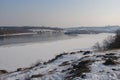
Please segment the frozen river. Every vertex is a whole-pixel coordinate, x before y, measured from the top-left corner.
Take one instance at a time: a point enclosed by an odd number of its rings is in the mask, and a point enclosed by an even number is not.
[[[48,40],[50,39],[46,40],[48,41],[42,40],[40,42],[38,38],[36,42],[32,41],[34,42],[31,41],[30,43],[26,43],[27,42],[27,39],[29,39],[31,38],[26,38],[26,39],[22,38],[22,40],[26,40],[26,41],[22,41],[25,43],[20,44],[12,44],[13,42],[17,43],[17,40],[20,40],[20,38],[16,38],[10,39],[12,38],[4,39],[0,42],[1,46],[0,44],[0,69],[5,69],[10,71],[12,70],[16,70],[17,68],[30,66],[31,64],[41,60],[44,61],[46,61],[54,57],[56,57],[54,56],[63,52],[79,50],[84,49],[89,49],[97,42],[101,42],[106,38],[111,35],[115,35],[111,33],[101,33],[99,34],[82,34],[75,37],[70,37],[69,39],[67,35],[67,38],[61,39],[64,37],[53,37],[56,38],[56,39],[57,40],[53,39]],[[8,41],[12,41],[12,43],[11,43]],[[6,44],[11,44],[9,45]]]

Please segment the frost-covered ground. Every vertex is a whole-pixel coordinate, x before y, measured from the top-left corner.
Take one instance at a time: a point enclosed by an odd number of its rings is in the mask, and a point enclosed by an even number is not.
[[[49,62],[42,62],[35,65],[31,67],[25,68],[19,68],[17,71],[0,75],[0,80],[120,80],[120,50],[113,50],[111,51],[98,52],[84,51],[79,51],[67,53],[65,53],[58,55],[54,58],[53,59],[48,61]]]

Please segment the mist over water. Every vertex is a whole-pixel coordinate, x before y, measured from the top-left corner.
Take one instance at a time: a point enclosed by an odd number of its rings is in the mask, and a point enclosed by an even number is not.
[[[78,50],[91,49],[91,48],[96,42],[100,42],[100,43],[106,38],[109,36],[113,35],[115,34],[109,33],[102,33],[98,34],[81,34],[77,36],[70,36],[61,34],[57,34],[53,36],[49,35],[42,35],[24,36],[20,37],[20,36],[4,38],[2,39],[1,37],[0,42],[0,69],[5,69],[10,71],[15,70],[18,68],[23,67],[27,67],[39,60],[46,61],[55,57],[55,55],[65,52],[74,51]]]

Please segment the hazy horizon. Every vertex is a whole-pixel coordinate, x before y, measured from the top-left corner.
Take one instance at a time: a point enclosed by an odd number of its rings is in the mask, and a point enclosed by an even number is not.
[[[99,26],[116,25],[120,25],[119,20],[120,22],[120,4],[119,6],[120,0],[82,0],[0,0],[0,26],[42,26],[61,27],[69,27],[94,26]]]
[[[116,27],[114,26],[119,27],[120,27],[120,25],[109,25],[97,26],[47,26],[41,25],[43,26],[39,25],[35,26],[31,25],[25,25],[21,26],[17,25],[19,26],[15,25],[0,25],[0,27],[45,27],[58,28],[71,28],[84,27]]]

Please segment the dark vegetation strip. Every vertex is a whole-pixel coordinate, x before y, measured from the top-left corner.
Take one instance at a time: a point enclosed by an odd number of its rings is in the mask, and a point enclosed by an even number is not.
[[[115,36],[112,37],[112,36],[107,39],[103,41],[103,46],[100,45],[102,44],[96,43],[95,46],[93,46],[94,49],[101,50],[106,50],[119,49],[120,47],[120,30],[117,30]]]

